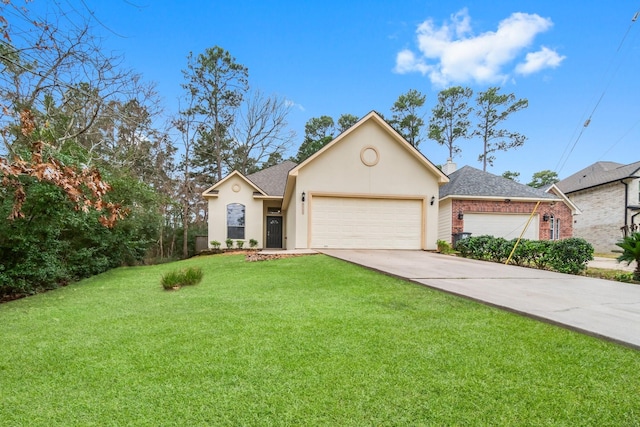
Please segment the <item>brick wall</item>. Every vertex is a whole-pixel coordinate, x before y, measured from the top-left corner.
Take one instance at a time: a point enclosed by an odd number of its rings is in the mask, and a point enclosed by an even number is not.
[[[454,200],[452,206],[452,233],[460,232],[464,230],[464,219],[458,219],[458,212],[469,213],[507,213],[530,214],[533,210],[536,204],[535,202],[526,202],[512,201],[507,203],[503,200],[496,201],[476,200]],[[543,214],[551,215],[560,220],[560,238],[567,238],[573,236],[573,217],[570,209],[564,202],[542,202],[537,209],[537,213],[539,213],[539,240],[549,240],[550,236],[550,221],[543,221]]]
[[[606,253],[618,248],[615,244],[622,236],[620,229],[624,224],[625,206],[625,187],[620,181],[573,193],[568,196],[583,213],[575,217],[574,230],[574,236],[583,238],[592,244],[596,252]]]

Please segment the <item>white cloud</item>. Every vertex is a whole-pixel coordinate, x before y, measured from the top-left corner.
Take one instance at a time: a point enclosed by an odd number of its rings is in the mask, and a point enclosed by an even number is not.
[[[560,55],[556,52],[548,48],[543,46],[541,50],[537,52],[527,53],[525,61],[517,65],[515,71],[520,74],[526,75],[534,73],[546,68],[557,68],[566,57]]]
[[[422,73],[423,75],[427,73],[432,69],[421,61],[417,59],[412,51],[406,49],[397,53],[395,72],[402,74],[415,71]]]
[[[488,31],[474,36],[472,30],[470,16],[466,8],[449,17],[451,19],[438,27],[430,18],[417,27],[417,46],[419,53],[406,49],[397,54],[394,71],[401,74],[416,72],[427,75],[435,85],[444,86],[453,83],[475,82],[480,83],[493,83],[506,80],[511,72],[508,68],[533,42],[536,35],[546,31],[553,25],[550,19],[541,17],[537,14],[515,13],[500,22],[496,31]],[[516,71],[522,74],[529,74],[548,67],[557,67],[564,58],[551,49],[543,48],[539,52],[527,54],[524,63],[518,65]]]
[[[292,108],[296,108],[301,111],[304,112],[305,110],[304,106],[292,100],[287,99],[286,101],[285,99],[285,105],[288,107]]]

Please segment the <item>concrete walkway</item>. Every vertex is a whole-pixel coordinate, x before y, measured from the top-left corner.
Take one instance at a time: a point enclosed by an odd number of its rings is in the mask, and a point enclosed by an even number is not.
[[[640,349],[640,285],[584,277],[467,259],[421,251],[363,250],[320,250],[324,254],[437,289],[472,299],[595,336]]]
[[[594,259],[588,263],[588,267],[605,269],[620,270],[630,272],[634,272],[636,265],[635,261],[628,265],[626,262],[619,263],[615,258],[598,257],[594,257]]]

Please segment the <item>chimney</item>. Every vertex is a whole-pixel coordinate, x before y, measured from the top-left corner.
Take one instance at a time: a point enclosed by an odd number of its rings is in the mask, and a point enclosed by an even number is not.
[[[452,163],[452,158],[448,158],[446,164],[442,166],[442,172],[447,176],[456,171],[457,167],[456,163]]]

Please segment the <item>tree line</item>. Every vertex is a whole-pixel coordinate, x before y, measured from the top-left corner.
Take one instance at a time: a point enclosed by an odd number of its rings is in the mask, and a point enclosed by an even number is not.
[[[483,171],[494,164],[497,151],[506,151],[522,146],[527,138],[523,134],[505,129],[503,125],[510,115],[528,107],[527,99],[516,99],[515,94],[502,94],[499,87],[493,87],[478,93],[474,100],[472,88],[457,86],[441,90],[437,97],[437,104],[433,107],[428,123],[424,121],[426,114],[423,109],[427,97],[415,88],[399,96],[390,109],[391,117],[386,121],[399,132],[416,149],[427,137],[448,149],[450,160],[461,153],[460,140],[478,138],[482,144],[478,159],[483,165]],[[338,118],[338,127],[329,115],[311,119],[306,123],[304,139],[296,155],[291,159],[297,162],[303,161],[357,121],[358,117],[351,114],[343,114]]]
[[[93,34],[90,20],[65,10],[63,4],[53,3],[46,18],[31,13],[27,4],[5,1],[0,10],[0,207],[0,298],[10,298],[61,285],[119,266],[184,258],[195,253],[195,235],[206,235],[207,208],[200,193],[235,168],[246,175],[282,161],[295,136],[286,122],[291,107],[286,99],[250,88],[248,69],[236,61],[229,52],[217,46],[187,56],[183,72],[182,93],[177,114],[166,115],[154,84],[146,82],[141,75],[122,66],[124,58],[106,53],[101,39]]]

